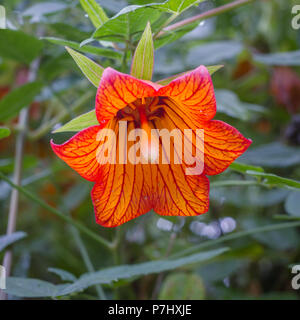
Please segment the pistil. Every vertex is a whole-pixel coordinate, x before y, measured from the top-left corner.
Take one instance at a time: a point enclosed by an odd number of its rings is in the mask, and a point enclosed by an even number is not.
[[[140,122],[141,130],[142,128],[141,143],[141,154],[144,158],[146,161],[151,163],[155,161],[157,159],[158,155],[158,151],[157,147],[152,144],[151,141],[151,129],[146,113],[146,108],[145,104],[143,104],[137,108],[139,113]]]

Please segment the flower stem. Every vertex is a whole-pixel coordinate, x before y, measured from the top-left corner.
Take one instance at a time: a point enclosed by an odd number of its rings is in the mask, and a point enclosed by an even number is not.
[[[157,34],[156,38],[158,38],[162,36],[171,31],[174,31],[192,23],[200,21],[209,18],[213,17],[217,15],[225,12],[243,5],[251,2],[255,0],[237,0],[228,4],[212,9],[200,14],[194,16],[183,20],[173,24],[165,28]]]
[[[178,14],[177,13],[173,13],[165,22],[159,30],[153,35],[153,39],[156,39],[162,30],[166,27],[174,20],[178,17]]]
[[[92,263],[86,248],[77,229],[75,227],[71,227],[71,231],[74,237],[76,243],[80,252],[82,258],[89,273],[95,272],[95,269]],[[106,296],[102,287],[100,284],[95,285],[95,286],[98,296],[101,300],[106,300]]]
[[[263,233],[267,232],[276,231],[283,229],[295,227],[300,227],[300,221],[295,221],[293,222],[289,222],[273,224],[261,227],[259,227],[248,230],[237,232],[224,236],[214,240],[209,240],[202,243],[198,245],[193,246],[185,250],[184,250],[177,254],[170,256],[171,259],[182,257],[189,254],[196,252],[198,252],[203,249],[213,246],[217,244],[236,239],[250,235],[258,233]]]
[[[2,173],[0,171],[0,178],[7,182],[8,184],[18,191],[23,194],[28,198],[37,203],[42,207],[54,214],[66,222],[71,224],[77,228],[79,230],[88,236],[104,246],[108,249],[112,250],[112,244],[108,241],[92,231],[79,222],[75,221],[70,217],[65,214],[62,213],[56,209],[52,207],[45,202],[41,200],[23,187],[19,186],[14,183]]]
[[[239,180],[229,180],[225,181],[225,180],[223,181],[216,181],[211,183],[211,187],[217,187],[234,186],[265,186],[264,184],[259,182],[260,181],[249,180],[245,181]]]

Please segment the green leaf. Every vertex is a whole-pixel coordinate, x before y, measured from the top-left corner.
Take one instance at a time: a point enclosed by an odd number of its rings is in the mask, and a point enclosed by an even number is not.
[[[20,240],[26,237],[27,235],[26,233],[22,232],[15,232],[9,235],[0,236],[0,252],[8,246],[19,240]]]
[[[46,40],[54,44],[62,45],[63,46],[67,46],[79,51],[96,55],[107,57],[113,59],[118,59],[122,58],[122,54],[111,49],[107,48],[101,48],[93,46],[88,45],[84,46],[80,46],[80,44],[76,42],[62,39],[53,37],[43,37],[42,39]]]
[[[273,143],[262,145],[258,147],[249,149],[244,155],[239,158],[238,160],[246,163],[264,167],[282,168],[296,165],[300,164],[300,149],[295,147],[288,146],[278,142],[273,142]]]
[[[57,23],[52,23],[47,25],[53,30],[55,34],[53,35],[54,37],[57,35],[62,38],[67,39],[71,39],[76,42],[80,42],[89,37],[90,36],[90,32],[88,32],[81,30],[77,27],[73,26],[72,25],[60,22],[55,22]]]
[[[179,273],[175,273],[168,275],[162,285],[159,296],[159,300],[203,300],[205,297],[205,289],[204,284],[201,277],[194,273],[185,273],[181,272]]]
[[[75,51],[70,48],[66,47],[67,50],[81,70],[90,82],[96,87],[98,87],[104,68],[85,56]]]
[[[242,163],[236,162],[235,162],[230,165],[230,169],[243,173],[245,173],[250,170],[260,172],[264,172],[263,168],[256,166],[254,166]]]
[[[16,60],[23,63],[28,64],[37,57],[40,53],[43,46],[43,42],[36,38],[21,31],[5,29],[0,29],[0,56],[6,58]]]
[[[107,21],[94,32],[93,38],[97,39],[101,39],[113,41],[124,41],[129,39],[135,34],[144,30],[148,21],[149,21],[152,26],[154,22],[158,20],[161,15],[160,11],[147,5],[141,6],[133,5],[124,8],[116,15],[111,18]]]
[[[13,277],[9,277],[7,280],[7,288],[4,292],[21,297],[51,297],[67,295],[72,293],[79,292],[91,286],[98,284],[109,284],[115,281],[139,277],[150,274],[171,270],[191,264],[207,261],[227,251],[227,248],[221,248],[219,249],[197,253],[183,258],[153,261],[137,264],[125,265],[104,269],[100,271],[84,274],[77,280],[73,284],[55,285],[49,282],[35,279],[28,279]]]
[[[155,5],[152,6],[155,7],[161,10],[165,10],[170,13],[175,13],[179,14],[183,12],[193,6],[195,6],[204,1],[206,0],[170,0],[161,4]]]
[[[281,177],[274,174],[262,172],[247,170],[246,173],[250,175],[256,176],[258,178],[263,178],[265,179],[264,183],[274,186],[276,186],[288,188],[293,188],[300,189],[300,182],[295,180],[290,179]]]
[[[290,192],[287,198],[286,199],[284,206],[287,213],[292,216],[299,217],[300,219],[300,192],[298,191],[293,191],[295,192]]]
[[[8,137],[11,133],[10,129],[6,127],[0,126],[0,139],[2,139]]]
[[[0,6],[0,29],[5,29],[6,27],[6,14],[5,7],[1,5]]]
[[[152,33],[150,23],[148,23],[137,46],[135,52],[132,63],[131,72],[132,75],[137,78],[147,80],[151,80],[153,71],[154,59],[154,51]]]
[[[179,77],[192,71],[193,70],[188,70],[190,71],[183,72],[179,74],[157,81],[158,84],[162,85],[166,85],[168,84],[173,80]],[[214,66],[206,66],[210,75],[214,74],[217,71],[223,67],[223,65],[216,65]]]
[[[84,289],[92,285],[110,283],[114,281],[136,277],[140,277],[144,275],[163,272],[163,271],[172,270],[189,264],[203,262],[211,259],[227,251],[227,248],[222,248],[214,250],[198,253],[193,255],[178,259],[170,260],[163,260],[153,261],[132,265],[126,265],[114,267],[102,270],[97,272],[91,273],[86,274],[82,276],[75,282],[67,288],[62,290],[61,294],[69,294],[76,291]]]
[[[256,119],[258,115],[266,114],[266,110],[263,106],[242,102],[234,92],[228,90],[222,89],[216,89],[215,92],[217,104],[217,111],[228,115],[235,118],[246,121]]]
[[[51,133],[68,132],[74,132],[80,131],[88,127],[96,125],[100,125],[96,117],[95,109],[91,111],[77,117],[73,119],[64,125],[53,132]]]
[[[41,280],[35,279],[26,278],[12,277],[8,277],[6,280],[6,290],[3,291],[12,295],[20,297],[53,297],[57,296],[58,291],[68,285],[55,285],[49,282]]]
[[[300,64],[300,50],[296,50],[296,51],[285,52],[266,54],[255,54],[253,55],[253,59],[258,62],[268,65],[272,65],[293,66],[299,66]]]
[[[14,117],[18,114],[21,109],[27,106],[34,100],[35,96],[39,93],[42,88],[42,83],[38,82],[31,82],[19,87],[5,95],[0,101],[0,121],[6,121]]]
[[[72,282],[76,281],[77,278],[71,273],[65,270],[60,269],[56,268],[48,268],[48,271],[57,275],[61,278],[61,280],[65,281]]]
[[[94,0],[80,0],[80,3],[83,8],[88,15],[95,28],[97,28],[99,27],[109,19],[101,6]]]
[[[125,41],[130,39],[131,37],[144,30],[148,21],[149,21],[154,32],[159,30],[166,20],[167,18],[162,15],[171,14],[178,15],[192,6],[204,1],[202,0],[169,0],[162,3],[153,3],[142,5],[132,5],[124,8],[118,13],[107,21],[96,30],[93,35],[93,38],[98,39],[103,39],[113,41]],[[158,22],[159,18],[162,18],[161,24],[157,23],[154,28],[154,23]],[[190,29],[190,26],[184,29]]]

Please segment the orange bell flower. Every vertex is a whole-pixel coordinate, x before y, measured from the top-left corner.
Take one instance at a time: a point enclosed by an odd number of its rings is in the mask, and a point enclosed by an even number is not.
[[[224,122],[212,119],[216,113],[216,103],[212,81],[208,71],[203,65],[194,70],[172,81],[164,86],[148,81],[136,79],[132,76],[121,73],[111,68],[107,68],[103,73],[97,92],[95,110],[99,125],[89,127],[79,132],[61,146],[50,142],[54,152],[84,178],[95,183],[91,193],[97,223],[103,226],[110,227],[118,226],[147,212],[152,209],[160,215],[173,216],[195,216],[207,212],[209,207],[209,181],[206,175],[215,175],[222,172],[250,146],[251,140],[246,139],[239,131]],[[147,134],[153,129],[166,129],[170,132],[174,129],[179,129],[183,134],[185,129],[193,129],[193,138],[190,142],[195,150],[196,129],[202,129],[204,133],[203,144],[201,150],[203,169],[199,174],[186,174],[187,162],[178,164],[172,157],[169,163],[161,163],[160,159],[165,152],[160,139],[158,153],[152,152],[151,147],[148,155],[148,163],[123,163],[119,161],[112,163],[104,163],[99,160],[99,148],[104,145],[103,140],[99,141],[99,130],[104,129],[112,129],[116,134],[117,143],[111,143],[108,149],[116,147],[117,160],[126,155],[130,148],[134,145],[133,141],[120,144],[123,139],[119,133],[120,121],[127,121],[127,133],[136,128],[144,129]],[[171,151],[175,154],[181,151],[174,140],[170,146]],[[142,135],[139,140],[142,145],[150,142]]]

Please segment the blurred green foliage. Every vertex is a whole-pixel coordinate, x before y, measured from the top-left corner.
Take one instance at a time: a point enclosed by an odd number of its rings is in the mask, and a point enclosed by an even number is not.
[[[11,297],[55,297],[63,299],[96,299],[103,296],[103,290],[107,298],[138,299],[160,298],[190,299],[298,299],[300,291],[292,290],[290,266],[300,262],[299,232],[300,204],[299,190],[300,170],[300,96],[300,48],[299,31],[291,28],[291,8],[298,2],[276,0],[256,1],[208,19],[194,23],[155,39],[155,60],[153,77],[155,81],[186,71],[199,65],[225,65],[213,75],[218,107],[217,118],[228,122],[254,141],[251,147],[239,160],[221,175],[211,178],[210,211],[203,216],[187,218],[174,217],[162,219],[152,212],[115,229],[108,229],[96,225],[89,193],[92,186],[69,168],[52,153],[49,142],[52,137],[57,143],[65,141],[72,133],[50,133],[66,122],[93,109],[96,89],[84,76],[64,47],[66,45],[82,53],[103,67],[110,66],[128,73],[135,47],[148,21],[155,36],[171,16],[174,23],[228,3],[223,0],[198,1],[199,5],[190,7],[179,15],[179,11],[195,1],[183,1],[185,5],[178,7],[159,3],[152,7],[147,0],[97,1],[106,13],[99,16],[85,12],[78,1],[1,0],[0,4],[6,8],[6,29],[0,29],[0,172],[11,178],[14,168],[16,136],[19,130],[16,120],[18,112],[30,103],[29,126],[24,153],[22,186],[44,202],[85,225],[93,232],[116,245],[110,250],[82,233],[78,239],[70,226],[33,201],[21,195],[16,229],[27,233],[16,233],[10,238],[5,237],[11,187],[5,182],[0,180],[0,248],[5,249],[14,241],[12,278],[8,279],[8,292]],[[36,81],[24,91],[16,85],[18,74],[37,57],[40,61]],[[278,221],[279,217],[293,222]],[[4,250],[0,251],[0,259],[4,257]],[[124,9],[128,5],[141,6]]]

